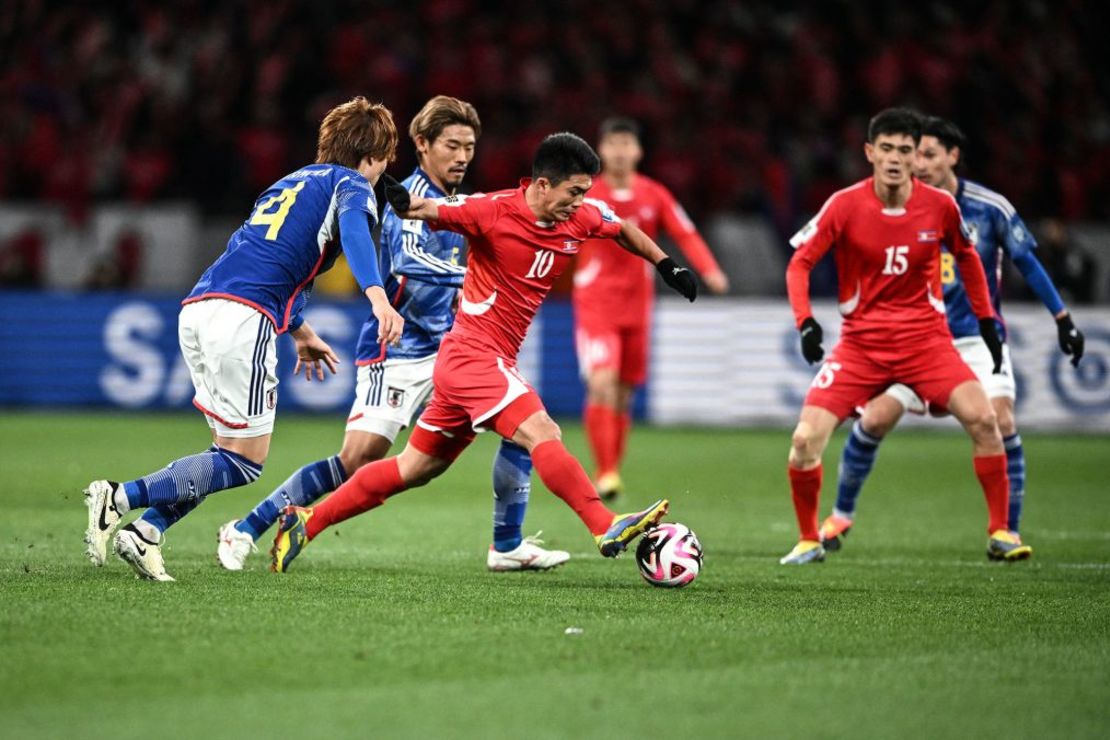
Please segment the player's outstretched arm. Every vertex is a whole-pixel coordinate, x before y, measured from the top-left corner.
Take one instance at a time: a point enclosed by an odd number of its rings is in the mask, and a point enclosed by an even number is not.
[[[383,173],[382,177],[385,196],[388,202],[400,216],[406,219],[427,220],[438,220],[438,206],[434,200],[414,195],[407,190],[403,185],[387,174]]]
[[[623,248],[646,259],[654,264],[666,284],[692,302],[697,298],[697,284],[690,271],[677,265],[655,242],[632,223],[623,221],[619,232],[614,239]]]
[[[314,374],[319,382],[324,380],[324,365],[328,368],[333,375],[337,373],[339,360],[332,349],[323,339],[319,337],[308,323],[302,321],[298,327],[290,331],[295,343],[297,359],[293,375],[298,375],[303,367],[306,380],[311,382]]]

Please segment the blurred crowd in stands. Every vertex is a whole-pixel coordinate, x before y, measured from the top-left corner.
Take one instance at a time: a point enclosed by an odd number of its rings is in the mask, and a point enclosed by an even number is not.
[[[723,211],[765,215],[785,237],[833,191],[868,173],[860,150],[867,117],[883,107],[904,103],[957,121],[969,136],[965,173],[1004,193],[1028,220],[1110,220],[1110,53],[1097,3],[1040,0],[938,1],[911,4],[843,1],[782,3],[765,0],[572,0],[544,3],[495,3],[472,0],[301,2],[282,0],[74,3],[16,0],[0,7],[0,200],[62,203],[75,221],[95,202],[187,199],[209,215],[242,215],[259,191],[288,171],[314,158],[315,131],[324,110],[358,93],[391,106],[401,129],[429,95],[446,92],[476,104],[485,130],[468,184],[473,190],[508,187],[527,171],[531,149],[545,133],[569,128],[593,140],[599,120],[618,111],[643,122],[647,155],[642,169],[667,183],[696,219]],[[395,172],[405,174],[415,160],[404,142]]]

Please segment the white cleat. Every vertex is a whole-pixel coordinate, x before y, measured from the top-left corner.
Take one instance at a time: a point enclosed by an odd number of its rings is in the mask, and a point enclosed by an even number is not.
[[[542,531],[533,536],[525,537],[518,547],[508,552],[499,552],[491,545],[488,553],[487,562],[488,569],[492,571],[539,570],[547,570],[558,566],[568,561],[570,557],[569,552],[558,550],[547,550],[538,546],[544,543],[539,537]]]
[[[106,480],[98,480],[90,483],[83,493],[88,511],[88,523],[84,540],[87,546],[86,555],[95,567],[103,566],[106,560],[108,542],[123,516],[115,506],[114,495],[121,484]]]
[[[138,578],[157,581],[174,581],[175,579],[166,573],[160,544],[152,543],[141,536],[137,530],[130,525],[119,531],[114,540],[114,549],[117,555],[135,571]]]
[[[236,571],[242,570],[249,554],[257,550],[256,544],[251,536],[236,529],[235,525],[241,520],[233,520],[221,526],[218,535],[217,558],[220,565],[227,570]]]
[[[826,551],[819,541],[809,540],[801,540],[788,554],[780,559],[779,563],[783,565],[802,565],[817,562],[824,562]]]

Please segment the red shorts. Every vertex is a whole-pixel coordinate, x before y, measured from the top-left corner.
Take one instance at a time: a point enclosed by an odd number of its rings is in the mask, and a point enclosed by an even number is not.
[[[433,397],[418,420],[409,441],[417,449],[432,456],[453,461],[473,440],[476,432],[491,428],[505,438],[511,438],[523,421],[544,407],[537,393],[518,371],[514,362],[491,352],[469,349],[448,337],[442,342],[433,371]]]
[[[575,335],[579,368],[583,375],[589,375],[596,371],[606,369],[617,371],[620,382],[637,387],[647,381],[648,341],[650,333],[650,325],[646,323],[630,326],[625,326],[599,321],[593,318],[587,319],[579,314],[576,323]]]
[[[884,349],[865,347],[849,340],[838,343],[822,365],[810,386],[804,403],[826,409],[842,420],[851,414],[857,406],[862,406],[893,383],[901,383],[909,387],[932,408],[946,409],[951,392],[963,382],[977,380],[976,375],[964,362],[948,337],[914,347],[912,352],[894,352]]]

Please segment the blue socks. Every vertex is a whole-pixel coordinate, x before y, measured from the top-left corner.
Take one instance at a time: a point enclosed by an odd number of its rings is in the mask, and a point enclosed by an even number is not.
[[[1023,506],[1025,479],[1025,462],[1022,441],[1019,435],[1016,433],[1003,438],[1007,462],[1007,471],[1010,489],[1008,516],[1008,526],[1011,531],[1018,533]]]
[[[861,488],[873,467],[882,438],[873,436],[864,431],[858,418],[854,423],[842,453],[839,467],[837,500],[835,505],[837,514],[852,517]]]
[[[170,463],[161,470],[137,480],[125,482],[123,486],[129,508],[138,508],[180,503],[194,499],[201,499],[210,493],[247,484],[257,479],[263,467],[238,454],[214,445],[204,452],[179,459]]]
[[[519,546],[522,540],[522,526],[530,494],[532,462],[527,450],[507,440],[503,440],[494,461],[492,474],[494,494],[493,529],[493,547],[499,552],[508,552]]]
[[[257,541],[267,529],[275,523],[283,509],[288,505],[305,506],[339,487],[348,477],[338,455],[306,465],[294,472],[286,481],[253,509],[248,516],[236,524],[236,530],[248,534]]]
[[[207,451],[171,462],[163,469],[145,477],[123,483],[123,489],[129,508],[148,508],[139,519],[161,533],[178,521],[199,504],[210,493],[251,483],[263,472],[261,466],[236,453],[212,445]]]

